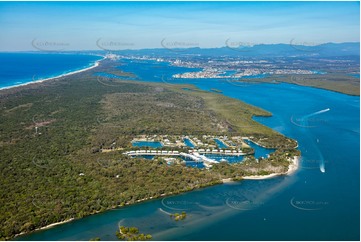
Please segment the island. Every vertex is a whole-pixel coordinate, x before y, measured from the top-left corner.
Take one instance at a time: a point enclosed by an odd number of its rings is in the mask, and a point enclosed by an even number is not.
[[[186,212],[182,211],[181,213],[170,214],[170,217],[176,221],[182,220],[186,219],[187,215]]]
[[[151,240],[152,238],[153,237],[149,234],[146,235],[142,233],[140,235],[139,230],[139,229],[135,227],[128,227],[120,226],[118,230],[116,231],[116,235],[120,240],[135,241],[140,241]]]
[[[297,168],[297,158],[300,154],[297,142],[253,120],[252,117],[271,117],[271,113],[265,110],[225,96],[221,93],[201,90],[191,85],[170,85],[166,83],[156,83],[136,81],[133,74],[120,71],[118,62],[105,58],[94,68],[60,78],[13,88],[0,91],[1,172],[7,175],[2,178],[0,203],[1,239],[11,239],[16,235],[26,233],[121,206],[125,206],[148,200],[181,193],[204,187],[242,179],[256,179],[289,174]],[[209,161],[208,166],[201,168],[188,166],[176,156],[176,152],[183,152],[189,155],[203,157],[208,152],[221,152],[226,155],[244,155],[244,161],[234,163]],[[247,139],[262,147],[275,150],[269,156],[257,158],[253,156],[254,150],[246,144]],[[133,143],[142,139],[159,141],[166,145],[155,148],[134,147]],[[130,154],[141,150],[162,154],[149,159]],[[197,146],[192,148],[184,147],[183,140],[187,137]],[[216,139],[230,147],[225,149],[217,148]],[[178,215],[175,219],[181,220],[184,216]]]

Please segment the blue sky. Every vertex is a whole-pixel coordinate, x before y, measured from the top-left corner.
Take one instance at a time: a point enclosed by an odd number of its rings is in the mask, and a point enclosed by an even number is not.
[[[75,2],[0,2],[0,51],[23,50],[36,50],[36,48],[57,48],[66,50],[127,49],[160,48],[165,45],[171,47],[220,47],[230,43],[257,44],[266,43],[290,43],[291,39],[295,43],[310,45],[331,42],[359,42],[360,29],[359,22],[360,17],[359,8],[359,2],[154,2]]]

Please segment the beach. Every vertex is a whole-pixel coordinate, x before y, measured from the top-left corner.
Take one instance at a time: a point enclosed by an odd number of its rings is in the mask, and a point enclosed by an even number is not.
[[[35,230],[31,232],[42,230],[48,229],[58,225],[63,224],[70,222],[74,220],[74,218],[72,218],[62,221],[50,224],[43,227],[38,228],[34,229]],[[26,234],[25,232],[21,232],[21,233],[15,235],[14,237],[16,237]]]
[[[225,183],[229,183],[233,182],[232,178],[226,178],[221,180],[223,181],[221,182]]]
[[[244,176],[243,179],[252,180],[257,180],[268,179],[282,175],[290,175],[294,173],[299,167],[299,157],[295,156],[296,157],[293,157],[286,173],[274,173],[267,175],[261,176],[263,175],[248,176]]]
[[[101,61],[107,58],[108,57],[104,56],[103,59],[96,61],[92,66],[84,68],[79,70],[73,71],[63,74],[54,77],[46,78],[42,79],[25,83],[23,83],[11,86],[5,87],[1,87],[0,90],[10,89],[12,88],[29,85],[30,84],[40,83],[51,80],[56,79],[62,78],[68,76],[75,74],[76,74],[90,70],[94,68],[98,67]]]
[[[63,224],[71,221],[75,219],[73,218],[72,218],[59,222],[53,223],[37,229],[35,229],[35,231],[40,230],[47,229],[57,225]]]
[[[296,156],[292,159],[292,163],[289,166],[289,168],[286,174],[289,175],[294,174],[292,173],[296,172],[299,167],[299,158],[300,157]]]

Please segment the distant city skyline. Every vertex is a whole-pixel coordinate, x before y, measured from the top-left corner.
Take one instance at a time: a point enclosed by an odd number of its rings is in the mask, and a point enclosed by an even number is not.
[[[72,50],[110,50],[160,48],[182,48],[195,47],[208,48],[228,46],[232,47],[243,46],[251,46],[257,44],[276,44],[280,43],[289,44],[315,45],[324,43],[359,42],[360,31],[359,18],[360,20],[359,2],[0,2],[0,51]]]

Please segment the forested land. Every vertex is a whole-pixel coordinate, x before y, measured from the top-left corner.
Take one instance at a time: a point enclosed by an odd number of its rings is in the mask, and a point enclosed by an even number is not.
[[[47,225],[73,218],[79,218],[115,207],[131,204],[151,198],[158,198],[187,191],[206,186],[222,183],[223,178],[241,179],[245,175],[269,174],[276,171],[285,172],[289,164],[288,158],[298,154],[296,142],[252,120],[252,115],[271,116],[269,112],[226,97],[219,93],[201,91],[192,86],[184,86],[139,82],[128,80],[134,74],[122,72],[113,61],[104,60],[98,68],[81,73],[40,83],[0,91],[0,230],[0,239],[11,239],[16,234],[29,232]],[[130,147],[130,141],[139,134],[216,134],[249,136],[264,146],[278,148],[271,158],[257,161],[253,157],[249,157],[246,162],[232,165],[223,162],[208,170],[188,167],[181,164],[169,165],[161,158],[150,160],[125,156],[119,151],[105,153],[100,152],[102,148],[117,147]],[[98,72],[115,74],[119,78],[108,78],[96,76]]]

